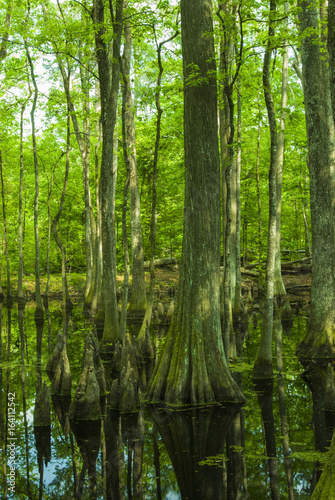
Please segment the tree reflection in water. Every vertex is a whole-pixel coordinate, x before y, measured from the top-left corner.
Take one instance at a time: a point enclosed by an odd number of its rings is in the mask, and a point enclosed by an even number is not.
[[[34,310],[26,307],[24,313],[14,308],[8,316],[7,307],[3,307],[0,353],[0,384],[1,392],[0,433],[3,455],[0,498],[6,498],[6,437],[8,429],[6,406],[8,392],[15,392],[16,412],[17,460],[16,478],[17,490],[23,493],[20,498],[47,498],[57,500],[72,498],[122,499],[141,498],[148,500],[180,498],[203,499],[237,499],[248,493],[250,499],[270,496],[270,485],[267,468],[268,453],[262,438],[261,410],[250,377],[250,366],[255,354],[256,334],[250,337],[245,348],[245,362],[243,368],[244,393],[248,401],[244,408],[245,420],[235,417],[245,435],[245,449],[246,471],[236,460],[242,451],[244,441],[226,437],[231,430],[236,408],[223,410],[216,406],[200,409],[185,408],[181,411],[174,411],[169,407],[150,407],[148,412],[143,406],[136,414],[126,414],[111,410],[110,386],[103,398],[107,406],[101,405],[101,421],[96,414],[95,433],[89,421],[85,420],[76,431],[70,428],[68,416],[70,399],[51,394],[51,411],[34,420],[36,427],[48,427],[51,416],[51,434],[41,435],[41,429],[36,429],[35,438],[33,417],[37,385],[43,389],[45,381],[51,387],[46,370],[49,356],[47,327],[44,332],[34,321]],[[299,362],[292,354],[301,333],[295,322],[290,339],[285,337],[283,342],[286,370],[286,397],[290,428],[292,469],[293,473],[295,496],[301,500],[310,499],[310,485],[315,457],[313,453],[313,438],[311,418],[311,395],[298,374],[300,370]],[[67,349],[73,384],[71,394],[73,398],[81,376],[85,334],[92,331],[92,325],[83,321],[80,311],[73,310],[68,328]],[[51,354],[55,348],[58,332],[64,332],[63,315],[50,304],[51,334],[50,340]],[[277,446],[277,460],[280,498],[288,498],[282,450]],[[277,445],[280,440],[278,399],[274,390],[273,407]],[[223,458],[225,440],[226,444],[225,460],[229,489],[224,482]],[[248,480],[245,486],[241,481],[241,477]],[[105,368],[106,380],[110,378]],[[263,393],[261,404],[264,410]],[[42,416],[49,418],[46,423]]]
[[[232,421],[241,407],[237,405],[225,406],[216,405],[200,408],[190,408],[172,411],[165,407],[150,407],[152,417],[157,426],[174,468],[181,494],[183,500],[224,500],[223,471],[223,455],[224,441]]]

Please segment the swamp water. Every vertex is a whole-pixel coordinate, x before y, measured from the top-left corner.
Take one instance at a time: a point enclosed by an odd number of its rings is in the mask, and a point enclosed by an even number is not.
[[[85,335],[92,331],[92,324],[83,318],[81,305],[77,305],[65,325],[59,304],[51,303],[43,327],[41,342],[39,342],[34,318],[34,308],[28,304],[19,318],[16,306],[9,310],[2,306],[1,314],[0,405],[0,431],[2,451],[1,498],[32,499],[163,499],[218,500],[228,498],[271,499],[264,432],[259,401],[250,376],[259,338],[259,326],[249,323],[249,334],[244,343],[243,362],[236,362],[233,369],[243,373],[243,391],[247,401],[240,414],[237,408],[208,407],[201,410],[184,410],[176,412],[166,408],[152,408],[144,405],[137,414],[122,414],[107,410],[103,419],[71,426],[65,417],[69,403],[51,398],[51,426],[34,428],[34,410],[36,394],[37,373],[50,385],[45,369],[56,342],[57,334],[67,328],[69,361],[71,368],[73,397],[80,377]],[[302,339],[306,326],[306,319],[296,315],[290,337],[284,336],[283,343],[285,392],[295,499],[310,499],[310,488],[315,462],[319,457],[314,451],[311,395],[301,377],[302,368],[294,354],[296,346]],[[280,498],[289,498],[282,448],[277,382],[275,377],[273,383],[273,413],[276,443],[279,490]],[[231,437],[235,427],[235,440]]]

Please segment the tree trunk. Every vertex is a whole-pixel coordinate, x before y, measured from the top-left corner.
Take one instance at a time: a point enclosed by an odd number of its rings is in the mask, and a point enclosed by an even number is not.
[[[224,17],[220,15],[221,5],[217,14],[221,21],[221,52],[220,63],[222,76],[223,94],[223,103],[220,118],[221,157],[222,177],[223,217],[223,240],[224,262],[224,276],[221,291],[221,297],[224,329],[223,327],[223,333],[224,349],[227,361],[229,359],[230,343],[230,335],[232,327],[232,305],[233,299],[232,292],[233,288],[232,283],[235,282],[235,266],[233,248],[233,228],[236,222],[236,214],[233,209],[234,198],[233,173],[234,149],[233,143],[235,130],[234,125],[234,106],[232,98],[232,82],[233,78],[232,73],[232,69],[234,58],[234,43],[231,28],[226,26],[225,22],[227,19],[234,24],[235,9],[229,4],[224,7]]]
[[[296,352],[302,361],[312,358],[326,358],[334,356],[335,306],[334,241],[335,231],[334,200],[335,196],[334,175],[334,125],[332,109],[330,98],[329,81],[322,70],[320,47],[318,32],[318,12],[310,0],[299,1],[299,15],[301,32],[303,36],[302,47],[302,69],[306,124],[308,143],[308,161],[310,180],[311,225],[312,235],[312,274],[310,318],[306,335]],[[331,76],[335,65],[332,55],[333,47],[329,44],[330,54],[329,63]],[[330,37],[331,31],[332,16],[328,17]],[[333,1],[329,8],[332,13]]]
[[[129,163],[127,157],[125,142],[125,126],[124,122],[125,104],[123,100],[122,107],[122,121],[123,143],[124,156],[127,169],[126,178],[124,188],[122,218],[123,249],[124,251],[124,280],[123,284],[122,307],[120,324],[121,332],[121,336],[125,338],[126,332],[127,310],[128,295],[129,287],[129,253],[128,244],[127,221],[127,208],[128,200],[129,178]]]
[[[113,59],[110,58],[105,39],[106,30],[104,26],[104,5],[102,0],[94,0],[94,22],[99,25],[95,35],[96,51],[98,64],[100,85],[101,107],[102,141],[101,174],[100,178],[102,233],[103,265],[103,296],[105,313],[104,320],[103,342],[108,343],[122,339],[119,326],[116,291],[116,248],[115,225],[115,210],[113,205],[116,179],[113,170],[113,153],[114,145],[113,140],[116,121],[120,75],[120,51],[123,11],[123,1],[116,1],[116,11],[114,15],[112,2],[110,2],[111,16],[113,20]]]
[[[181,270],[175,310],[162,354],[156,365],[149,384],[148,399],[152,401],[164,401],[173,405],[186,404],[194,405],[219,401],[242,402],[244,398],[229,372],[224,353],[220,319],[220,172],[217,131],[217,102],[214,48],[213,37],[207,35],[213,33],[212,5],[210,0],[205,0],[195,3],[190,0],[181,0],[182,42],[184,78],[184,125],[185,181],[184,227]],[[199,69],[200,84],[192,75],[194,65]]]
[[[143,349],[147,333],[151,322],[155,291],[155,259],[156,237],[156,210],[157,188],[157,179],[158,161],[160,141],[161,131],[161,119],[163,111],[160,104],[161,82],[163,72],[163,68],[161,60],[161,53],[163,45],[176,37],[178,33],[177,31],[173,36],[159,44],[157,48],[157,56],[159,72],[158,73],[155,99],[157,112],[156,133],[153,167],[152,192],[152,206],[151,213],[150,236],[150,260],[149,264],[150,276],[150,283],[149,296],[141,328],[138,335],[138,340],[141,346],[141,349]]]
[[[319,481],[317,485],[312,494],[311,500],[329,500],[335,497],[334,467],[335,457],[335,432],[334,432],[330,448],[328,452],[324,468]]]
[[[22,205],[22,199],[23,179],[24,175],[23,152],[23,117],[26,105],[25,103],[21,106],[20,121],[20,172],[19,195],[19,226],[18,230],[19,246],[19,258],[18,281],[18,302],[21,307],[24,303],[23,282],[23,272],[24,268],[23,253],[23,236]],[[0,282],[0,296],[2,291]]]
[[[75,134],[81,157],[83,170],[82,173],[85,204],[85,238],[86,260],[86,277],[84,297],[84,309],[89,307],[93,292],[92,288],[93,272],[92,270],[94,258],[93,237],[96,235],[94,231],[95,227],[91,199],[89,179],[90,141],[89,103],[89,95],[85,81],[85,78],[81,71],[81,80],[83,93],[85,97],[84,101],[85,115],[83,126],[84,134],[82,134],[79,126],[78,117],[71,97],[69,76],[66,73],[63,62],[57,54],[58,64],[62,77],[67,103],[70,113]]]
[[[10,267],[8,247],[8,240],[7,227],[6,212],[5,195],[4,190],[3,167],[2,151],[0,149],[0,171],[1,183],[2,205],[3,220],[4,230],[4,242],[6,259],[7,281],[7,303],[12,303],[11,293],[10,272]]]
[[[25,42],[26,53],[30,69],[31,76],[34,88],[34,98],[31,113],[32,136],[34,161],[35,183],[34,213],[34,224],[35,246],[35,291],[36,299],[35,320],[41,322],[43,321],[43,308],[40,287],[40,258],[39,241],[38,218],[39,185],[39,173],[35,129],[35,112],[38,95],[38,90],[34,74],[34,70],[27,43]]]
[[[66,269],[66,250],[59,237],[57,228],[62,212],[65,199],[66,191],[68,180],[70,161],[69,157],[70,151],[70,115],[68,109],[67,124],[67,137],[66,160],[66,164],[64,180],[63,188],[60,202],[59,206],[58,211],[52,223],[53,234],[56,242],[61,252],[62,258],[62,307],[65,309],[72,309],[72,303],[69,294],[67,282]]]
[[[6,57],[8,44],[9,34],[11,23],[12,13],[13,7],[13,3],[14,2],[10,1],[7,4],[7,8],[6,15],[4,23],[4,28],[1,41],[0,52],[0,61],[1,61]]]
[[[47,310],[48,308],[49,291],[50,285],[50,252],[51,232],[51,228],[52,224],[51,219],[51,215],[50,202],[52,191],[54,170],[53,170],[50,183],[48,181],[48,196],[47,200],[48,220],[48,235],[47,240],[46,263],[46,273],[47,275],[45,291],[43,301],[44,306]]]
[[[274,296],[286,296],[286,292],[281,273],[281,208],[282,186],[283,169],[284,161],[285,139],[285,127],[287,102],[288,68],[288,50],[287,41],[283,40],[284,50],[282,64],[282,80],[281,103],[281,108],[280,127],[278,135],[277,164],[276,193],[277,212],[276,219],[276,251],[275,264],[274,287]],[[288,15],[288,3],[286,2],[284,6],[285,14]],[[288,26],[287,19],[283,28],[287,33]]]
[[[135,127],[133,104],[130,83],[130,69],[131,61],[132,41],[131,28],[128,22],[124,27],[124,40],[123,67],[125,111],[126,141],[126,146],[129,168],[130,211],[131,221],[132,272],[132,290],[131,297],[128,309],[128,315],[143,317],[146,306],[146,291],[144,269],[144,257],[142,241],[142,234],[140,212],[140,200],[137,176],[136,148]]]
[[[272,49],[272,41],[274,34],[273,22],[272,15],[276,8],[275,2],[270,0],[270,13],[268,39],[266,51],[264,56],[263,71],[263,83],[264,95],[267,108],[271,139],[271,155],[269,173],[269,213],[268,236],[268,249],[266,269],[265,292],[262,329],[261,336],[256,358],[253,369],[253,379],[262,378],[267,379],[271,377],[273,372],[272,365],[272,337],[273,321],[274,299],[274,277],[275,263],[276,241],[276,226],[277,218],[276,195],[277,161],[277,128],[273,100],[271,92],[270,77],[270,68]]]
[[[95,147],[95,181],[96,215],[95,250],[95,268],[96,266],[95,278],[96,282],[94,292],[92,296],[91,307],[90,313],[93,317],[96,315],[99,305],[99,303],[102,299],[102,277],[103,265],[102,250],[101,227],[101,210],[99,186],[99,173],[100,169],[98,152],[101,141],[101,129],[100,122],[97,120],[95,128],[96,134],[98,138]],[[95,91],[97,100],[98,101],[99,89],[96,83]],[[100,106],[97,102],[95,110],[98,116]]]
[[[234,327],[236,327],[236,323],[241,321],[242,308],[241,285],[242,285],[241,278],[241,247],[240,243],[241,213],[240,185],[241,167],[241,154],[242,156],[241,141],[242,113],[241,106],[240,83],[238,79],[237,106],[237,140],[236,163],[236,249],[235,253],[236,271],[236,280],[234,294],[234,305],[233,309],[234,317]]]
[[[258,262],[258,295],[260,299],[260,292],[263,286],[262,279],[262,247],[263,249],[262,240],[262,207],[260,189],[259,163],[260,157],[260,148],[261,126],[261,105],[259,101],[258,133],[257,136],[257,144],[256,167],[256,183],[257,191],[258,213],[258,234],[259,242],[258,247],[259,251]]]

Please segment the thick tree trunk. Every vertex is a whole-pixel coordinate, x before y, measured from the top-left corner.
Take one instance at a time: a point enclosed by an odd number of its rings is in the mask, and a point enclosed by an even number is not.
[[[311,500],[329,500],[335,497],[334,467],[335,457],[335,432],[334,432],[330,448],[327,457],[325,465],[319,481],[312,495]]]
[[[124,93],[125,109],[126,147],[129,169],[130,212],[131,220],[131,236],[132,258],[132,290],[131,297],[128,309],[128,315],[143,317],[146,307],[146,291],[144,269],[144,257],[142,241],[142,234],[140,212],[140,200],[137,176],[136,148],[135,127],[133,104],[130,83],[130,72],[132,45],[131,25],[126,24],[124,28],[124,44],[123,63]]]
[[[181,271],[175,310],[162,354],[156,365],[149,384],[148,397],[151,401],[164,401],[173,405],[184,404],[194,405],[219,401],[243,402],[244,398],[230,375],[224,354],[220,318],[220,170],[217,131],[217,100],[215,74],[214,44],[212,36],[207,35],[213,33],[212,5],[210,0],[205,0],[195,3],[190,0],[181,0],[182,40],[185,100],[184,105],[185,191],[184,226]],[[191,76],[194,64],[198,68],[200,82]]]
[[[318,29],[318,11],[311,1],[299,1],[300,11],[299,15],[301,32],[303,36],[302,47],[302,58],[303,84],[309,160],[311,218],[312,240],[312,275],[310,319],[306,335],[296,352],[302,359],[334,357],[335,353],[334,343],[335,321],[335,300],[334,247],[335,225],[334,202],[335,195],[334,176],[335,161],[334,124],[330,95],[329,82],[322,68]],[[329,47],[331,56],[329,60],[331,76],[335,66],[332,56],[333,47]],[[332,29],[333,18],[329,17],[329,36],[333,36]],[[332,1],[330,8],[334,5]]]

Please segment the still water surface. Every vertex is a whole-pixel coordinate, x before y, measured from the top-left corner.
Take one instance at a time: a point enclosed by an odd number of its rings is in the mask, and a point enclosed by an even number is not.
[[[60,304],[51,304],[43,326],[41,343],[37,341],[37,332],[34,320],[34,310],[28,303],[20,319],[16,306],[11,310],[1,307],[1,357],[0,361],[1,407],[0,423],[2,454],[2,498],[30,499],[138,499],[215,499],[234,498],[266,499],[271,497],[264,432],[258,398],[250,378],[250,374],[259,338],[259,327],[251,321],[248,336],[244,344],[243,362],[234,363],[234,369],[243,373],[243,391],[248,401],[240,414],[237,408],[208,407],[202,410],[187,410],[176,412],[169,409],[144,406],[135,415],[121,415],[107,409],[103,419],[70,427],[64,413],[64,403],[51,398],[51,427],[34,428],[34,411],[38,370],[42,375],[42,380],[50,384],[45,368],[56,341],[57,334],[67,328],[69,357],[72,379],[72,397],[75,392],[81,372],[82,355],[86,333],[92,332],[92,324],[83,318],[81,305],[76,305],[66,325],[63,320]],[[296,316],[290,336],[284,336],[285,391],[295,498],[300,499],[310,498],[310,487],[316,455],[313,451],[312,406],[310,393],[300,376],[302,369],[294,354],[296,346],[303,336],[307,321],[301,316]],[[277,383],[274,378],[273,391],[273,412],[276,443],[280,498],[288,498],[288,488],[283,457]],[[237,440],[233,438],[233,421],[239,434]],[[39,364],[38,350],[41,354]]]

